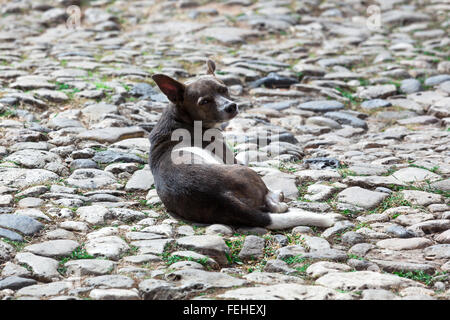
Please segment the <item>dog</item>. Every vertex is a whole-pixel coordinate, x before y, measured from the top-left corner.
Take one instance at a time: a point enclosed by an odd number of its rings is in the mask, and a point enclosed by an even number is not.
[[[219,79],[215,77],[215,63],[208,59],[206,74],[184,84],[166,75],[156,74],[151,77],[170,102],[156,125],[152,130],[149,137],[151,145],[149,163],[154,179],[157,193],[168,212],[188,221],[206,224],[222,224],[234,226],[263,227],[270,229],[282,229],[304,224],[327,227],[333,224],[331,220],[321,215],[299,212],[280,214],[288,210],[287,204],[283,202],[282,193],[269,190],[259,175],[248,167],[239,163],[225,141],[218,127],[236,116],[239,112],[237,104],[230,97],[227,86]],[[215,152],[210,152],[212,144]]]

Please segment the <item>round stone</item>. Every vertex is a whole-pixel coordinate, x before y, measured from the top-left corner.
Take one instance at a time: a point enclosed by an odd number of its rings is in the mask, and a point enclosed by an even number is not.
[[[317,101],[312,101],[300,104],[298,107],[299,109],[312,111],[317,112],[324,112],[335,111],[340,110],[344,108],[344,104],[340,102],[332,100],[321,100]]]

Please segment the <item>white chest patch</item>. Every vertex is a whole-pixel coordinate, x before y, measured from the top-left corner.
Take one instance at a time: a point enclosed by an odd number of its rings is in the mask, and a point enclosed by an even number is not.
[[[181,163],[186,164],[223,164],[223,161],[216,157],[208,151],[204,149],[196,147],[181,147],[183,148],[176,149],[172,151],[172,160],[176,165]]]

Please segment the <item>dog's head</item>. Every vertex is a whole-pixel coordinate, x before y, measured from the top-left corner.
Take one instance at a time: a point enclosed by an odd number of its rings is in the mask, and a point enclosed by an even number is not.
[[[212,60],[207,60],[207,75],[195,79],[184,84],[177,81],[168,76],[161,74],[152,75],[152,78],[156,83],[160,89],[176,107],[189,114],[192,121],[202,121],[204,127],[211,127],[217,124],[231,119],[237,115],[238,111],[237,104],[231,100],[226,85],[214,76],[215,64]]]

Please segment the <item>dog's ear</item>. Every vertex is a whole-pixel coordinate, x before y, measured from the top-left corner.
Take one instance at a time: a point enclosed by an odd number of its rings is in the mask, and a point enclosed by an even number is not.
[[[206,65],[207,63],[207,74],[213,75],[214,77],[214,73],[216,68],[215,62],[210,59],[208,59]]]
[[[156,74],[152,76],[152,78],[161,90],[167,97],[170,101],[176,104],[183,101],[184,92],[185,88],[185,85],[175,80],[168,76],[161,74]]]

